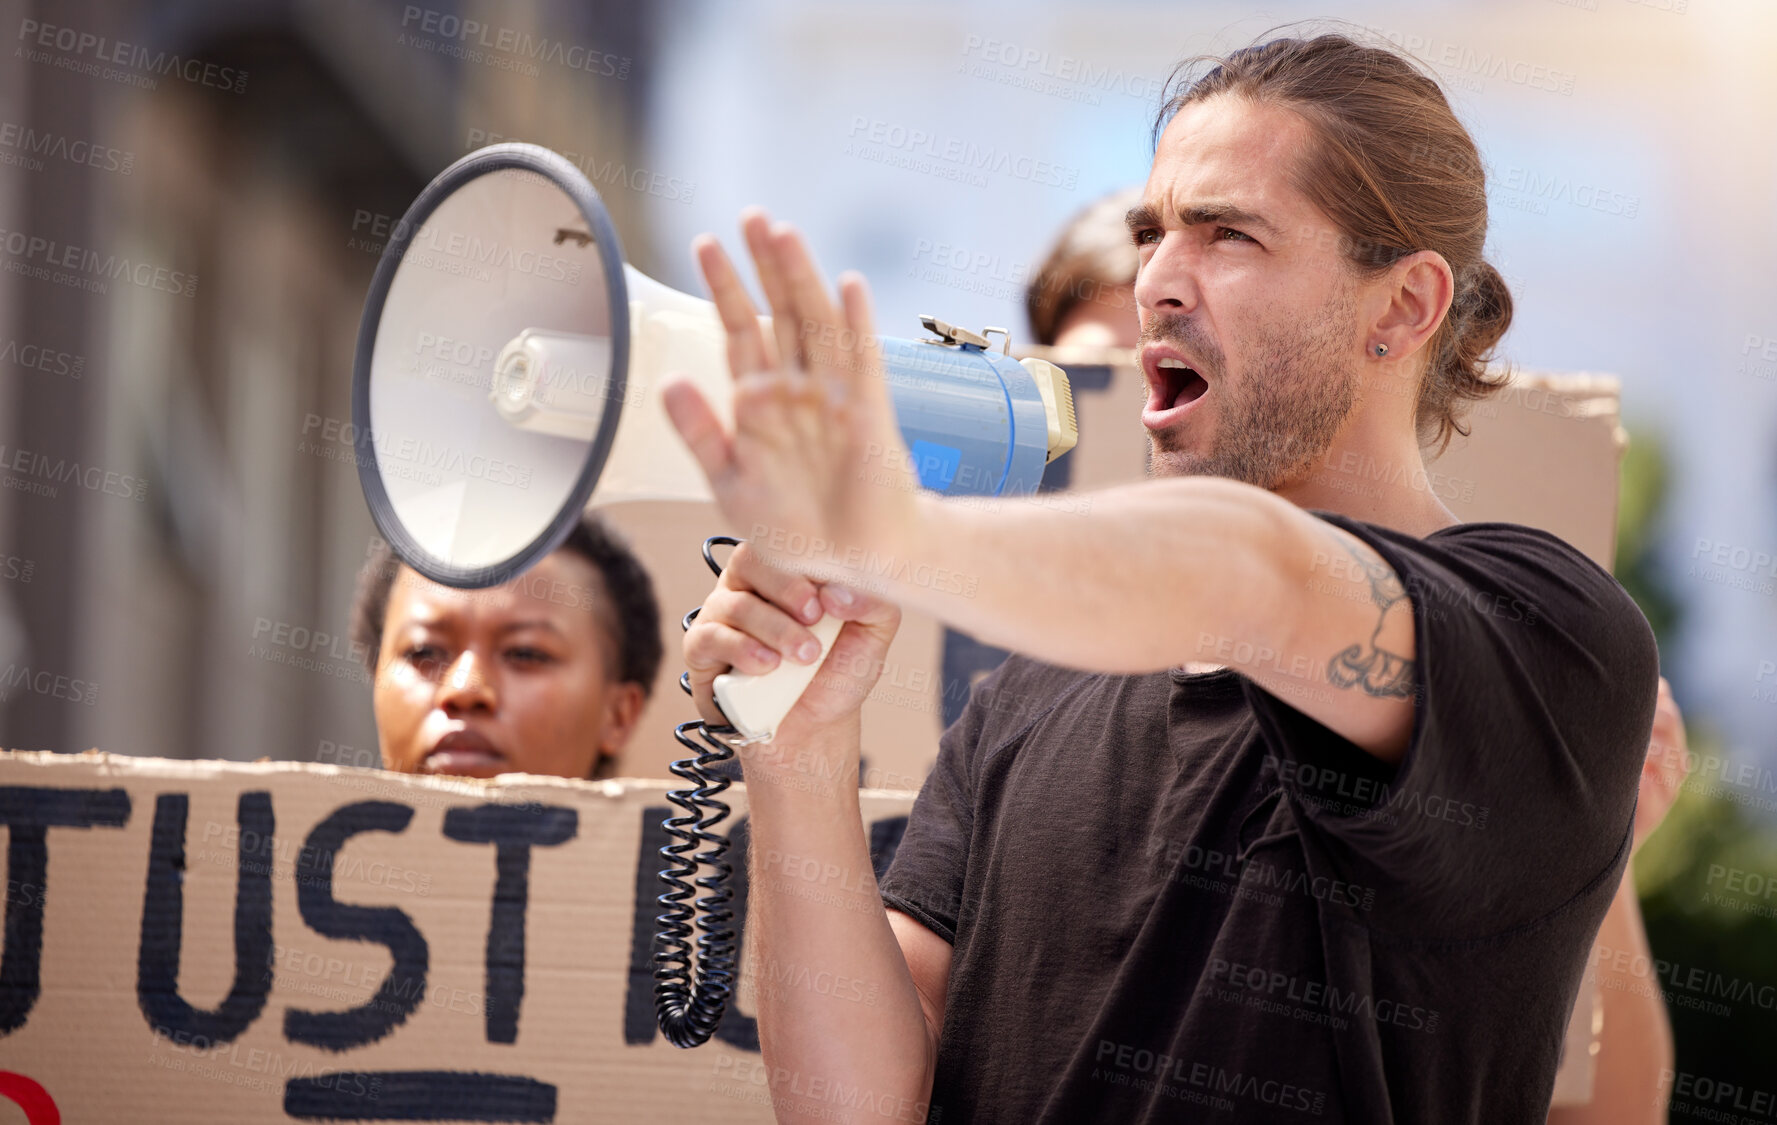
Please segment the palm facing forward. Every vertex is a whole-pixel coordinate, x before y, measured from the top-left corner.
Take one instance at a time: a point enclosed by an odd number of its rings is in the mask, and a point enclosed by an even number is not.
[[[726,331],[728,360],[734,380],[733,431],[728,433],[713,409],[688,380],[675,380],[664,389],[666,411],[708,478],[720,508],[772,565],[830,581],[859,576],[870,554],[893,559],[910,544],[917,516],[916,481],[898,430],[875,339],[867,288],[861,276],[849,273],[840,280],[840,307],[834,304],[799,235],[786,224],[772,224],[761,210],[744,212],[742,228],[773,314],[769,339],[733,266],[713,236],[699,236],[693,247]]]

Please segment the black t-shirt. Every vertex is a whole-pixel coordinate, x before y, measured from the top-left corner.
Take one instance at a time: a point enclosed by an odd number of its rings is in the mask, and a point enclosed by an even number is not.
[[[1659,661],[1648,623],[1612,576],[1555,536],[1504,523],[1456,525],[1422,539],[1317,511],[1370,544],[1398,573],[1416,608],[1416,711],[1412,741],[1399,767],[1386,765],[1235,672],[1090,675],[1013,656],[976,687],[964,715],[948,729],[882,888],[885,903],[920,920],[955,947],[929,1120],[935,1124],[1250,1121],[1388,1123],[1543,1122],[1583,963],[1627,860],[1639,772],[1651,728]]]

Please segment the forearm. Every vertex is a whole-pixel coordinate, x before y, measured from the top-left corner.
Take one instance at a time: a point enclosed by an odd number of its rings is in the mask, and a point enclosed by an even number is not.
[[[1633,885],[1632,871],[1626,871],[1594,945],[1603,1011],[1603,1022],[1590,1103],[1551,1110],[1549,1125],[1608,1125],[1665,1122],[1668,1094],[1662,1079],[1673,1067],[1674,1050],[1669,1021]]]
[[[1224,641],[1281,648],[1289,623],[1277,610],[1287,577],[1288,534],[1281,512],[1288,503],[1252,487],[1209,478],[1153,480],[1073,497],[1068,504],[1010,501],[987,504],[923,496],[912,543],[899,548],[912,566],[887,566],[883,575],[861,574],[864,582],[884,582],[886,596],[992,643],[1050,662],[1098,672],[1147,673],[1194,660],[1221,662],[1214,649]]]
[[[846,1087],[871,1096],[878,1104],[899,1106],[897,1120],[923,1121],[934,1065],[924,1014],[903,954],[889,924],[875,881],[855,785],[843,770],[798,768],[798,761],[849,762],[856,776],[856,723],[843,735],[851,744],[842,752],[775,745],[751,748],[745,753],[751,854],[746,960],[756,987],[760,1039],[778,1120],[829,1119],[833,1108],[827,1092]]]

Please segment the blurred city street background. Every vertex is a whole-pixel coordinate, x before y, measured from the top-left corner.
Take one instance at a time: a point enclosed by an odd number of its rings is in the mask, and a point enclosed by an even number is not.
[[[855,267],[871,281],[882,331],[913,336],[920,312],[1025,335],[1022,290],[1065,221],[1093,198],[1145,179],[1160,89],[1180,58],[1242,45],[1275,25],[1330,16],[1413,51],[1439,75],[1489,166],[1490,252],[1518,302],[1503,357],[1527,368],[1618,376],[1628,432],[1617,570],[1658,630],[1665,673],[1688,720],[1697,765],[1672,816],[1637,861],[1637,876],[1678,1039],[1678,1070],[1777,1092],[1777,845],[1777,66],[1777,5],[1764,0],[1422,0],[1247,4],[1195,0],[923,4],[749,0],[99,2],[0,2],[0,745],[195,758],[341,760],[338,747],[375,747],[367,676],[346,641],[353,582],[372,532],[350,446],[328,437],[349,419],[352,354],[362,301],[384,240],[417,191],[452,159],[496,140],[527,140],[564,152],[602,192],[633,264],[666,284],[702,295],[687,247],[706,229],[734,248],[739,208],[756,202],[803,227],[828,274]],[[567,48],[533,57],[502,45],[529,35]],[[301,667],[271,654],[305,649]],[[955,160],[968,145],[992,160]]]

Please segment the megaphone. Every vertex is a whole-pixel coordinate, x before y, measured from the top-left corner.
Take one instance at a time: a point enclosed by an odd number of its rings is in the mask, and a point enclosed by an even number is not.
[[[373,278],[358,336],[352,414],[367,451],[357,464],[375,526],[401,560],[433,581],[456,587],[485,587],[507,582],[560,546],[588,504],[651,499],[710,500],[708,482],[667,418],[659,393],[669,373],[689,375],[719,414],[732,408],[725,334],[713,304],[657,283],[625,263],[618,237],[596,190],[572,163],[539,146],[504,142],[458,159],[424,189],[392,232]],[[1047,463],[1074,446],[1078,433],[1066,375],[1044,360],[1010,358],[1009,339],[993,350],[989,330],[977,334],[925,316],[926,339],[881,339],[882,361],[900,428],[923,487],[948,494],[1006,495],[1036,491]],[[768,738],[820,665],[785,664],[762,677],[731,673],[717,682],[717,705],[745,738]],[[826,649],[840,624],[829,618],[816,631]]]
[[[588,505],[644,499],[711,500],[709,484],[668,418],[659,393],[668,375],[689,375],[714,409],[731,421],[732,390],[724,330],[713,304],[663,286],[625,263],[617,234],[597,191],[571,162],[542,147],[506,142],[472,152],[449,166],[424,189],[394,228],[373,276],[356,344],[352,410],[365,452],[357,462],[374,524],[399,558],[428,579],[458,588],[488,587],[510,581],[562,544]],[[1005,495],[1036,491],[1046,464],[1075,445],[1077,432],[1070,388],[1061,370],[1039,359],[1013,360],[1007,338],[993,351],[989,337],[924,316],[927,338],[880,340],[881,359],[898,423],[923,488],[948,494]],[[667,823],[680,844],[669,846],[667,941],[682,967],[659,970],[661,1023],[678,1046],[696,1045],[713,1030],[732,983],[732,948],[720,942],[721,879],[697,881],[719,892],[698,901],[708,914],[700,941],[704,987],[687,1003],[689,888],[681,879],[706,862],[725,874],[724,840],[708,830],[728,809],[714,798],[728,783],[707,769],[729,751],[703,731],[711,752],[672,768],[701,787],[671,796],[688,814]],[[785,663],[762,676],[729,673],[715,681],[716,702],[742,740],[768,739],[821,665]],[[829,616],[813,628],[825,655],[841,625]],[[692,857],[693,839],[719,846]],[[674,733],[695,752],[687,733],[688,722]]]

